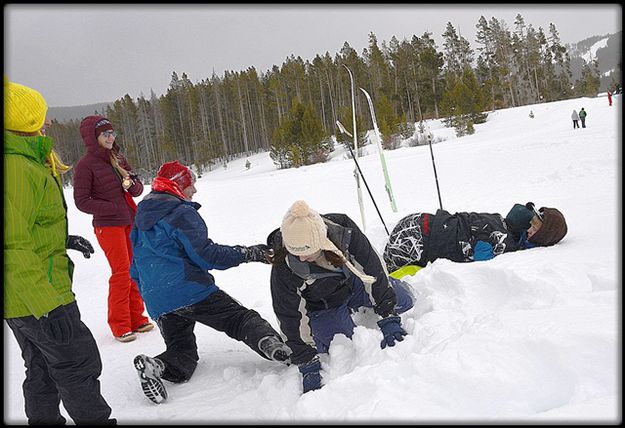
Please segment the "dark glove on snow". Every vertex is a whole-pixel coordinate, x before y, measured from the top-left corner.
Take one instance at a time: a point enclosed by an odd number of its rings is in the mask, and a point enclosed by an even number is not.
[[[391,347],[395,345],[395,341],[403,341],[403,336],[407,335],[407,333],[401,326],[401,320],[399,316],[390,316],[380,320],[377,323],[380,328],[382,332],[384,337],[381,343],[381,348],[383,349],[387,346]]]
[[[320,373],[321,365],[319,360],[317,356],[312,360],[305,364],[303,364],[298,367],[300,372],[303,376],[303,393],[305,393],[312,390],[316,390],[322,388],[321,381],[321,377]]]
[[[51,341],[57,344],[68,344],[72,337],[73,333],[72,325],[64,306],[59,306],[53,310],[46,314],[45,314],[39,319],[40,327],[45,336]]]
[[[291,364],[290,356],[292,352],[291,348],[287,345],[278,336],[273,335],[263,337],[259,341],[258,346],[265,356],[271,360],[281,362],[287,365],[287,366]]]
[[[244,261],[247,262],[262,262],[268,264],[270,263],[267,257],[267,252],[269,251],[269,247],[264,244],[255,245],[246,247],[241,247],[243,253],[245,258]]]
[[[74,235],[69,235],[66,242],[66,248],[69,249],[76,250],[81,252],[85,258],[90,258],[90,255],[94,253],[94,249],[90,242],[86,239],[80,236]]]

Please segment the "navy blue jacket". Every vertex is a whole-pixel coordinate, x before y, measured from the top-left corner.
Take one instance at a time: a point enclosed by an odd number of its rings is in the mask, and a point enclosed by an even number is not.
[[[213,269],[224,270],[238,265],[244,262],[244,255],[240,247],[215,244],[209,237],[206,225],[198,212],[200,204],[182,199],[167,193],[152,191],[138,204],[136,216],[130,235],[133,251],[133,259],[130,270],[131,277],[136,282],[151,319],[157,320],[160,316],[181,308],[200,302],[219,289],[216,285],[213,276],[207,271]]]

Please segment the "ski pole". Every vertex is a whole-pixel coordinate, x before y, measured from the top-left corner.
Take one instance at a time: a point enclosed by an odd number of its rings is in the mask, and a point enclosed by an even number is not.
[[[358,162],[349,144],[347,146],[354,161],[356,165],[358,171],[360,175],[374,205],[384,227],[387,235],[391,236],[376,203],[367,183],[361,170]],[[352,136],[337,119],[336,123],[339,128],[341,132],[351,137]]]
[[[436,169],[433,152],[431,139],[432,141],[432,134],[428,125],[427,135],[427,139],[428,139],[431,156],[433,168],[437,190],[440,208],[443,209],[440,192]]]

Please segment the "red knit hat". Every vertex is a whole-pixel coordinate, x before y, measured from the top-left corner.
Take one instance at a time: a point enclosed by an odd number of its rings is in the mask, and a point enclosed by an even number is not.
[[[102,132],[108,131],[108,130],[112,131],[113,127],[110,121],[106,118],[103,117],[97,121],[95,125],[95,134],[96,138],[98,138]]]
[[[177,161],[175,161],[164,163],[160,168],[156,176],[163,177],[169,179],[173,181],[179,185],[181,190],[183,190],[195,183],[196,177],[192,170]]]

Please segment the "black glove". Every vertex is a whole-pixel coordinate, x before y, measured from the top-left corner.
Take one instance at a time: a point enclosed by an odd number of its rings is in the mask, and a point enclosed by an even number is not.
[[[291,348],[284,343],[280,338],[274,335],[270,335],[264,337],[259,340],[258,346],[261,351],[271,360],[281,362],[287,365],[291,365],[290,356],[292,352]]]
[[[269,264],[268,256],[269,248],[266,244],[262,244],[255,245],[246,247],[244,246],[240,247],[245,257],[244,262],[261,262]]]
[[[45,314],[39,319],[40,327],[45,336],[51,341],[57,344],[68,344],[72,337],[73,333],[72,325],[64,306],[59,306],[53,310],[46,314]]]
[[[383,349],[387,346],[391,347],[395,345],[395,341],[403,341],[403,336],[407,336],[407,332],[401,327],[401,320],[399,316],[389,316],[389,317],[382,319],[377,322],[384,336],[381,342],[381,348]]]
[[[69,235],[66,242],[66,248],[69,249],[76,250],[81,252],[85,258],[90,258],[90,255],[94,253],[94,249],[90,242],[86,239],[80,236],[74,235]]]
[[[316,390],[322,388],[321,381],[321,377],[320,373],[321,365],[317,355],[311,361],[298,367],[300,372],[303,376],[303,393],[305,393],[312,390]]]

